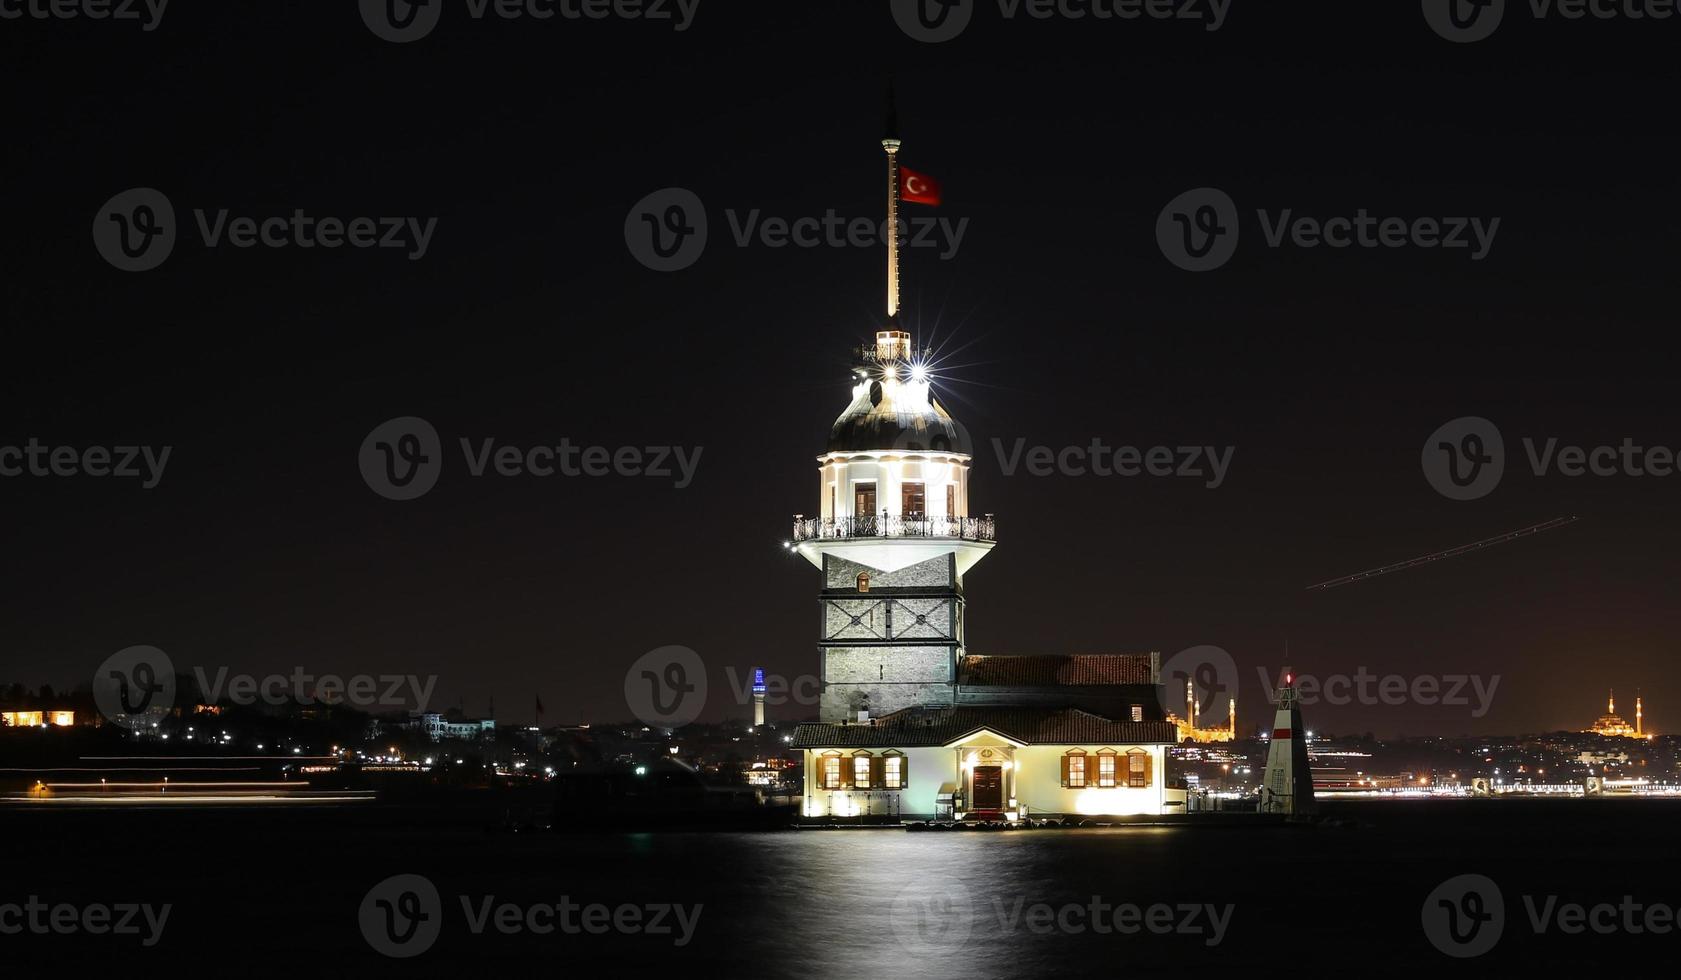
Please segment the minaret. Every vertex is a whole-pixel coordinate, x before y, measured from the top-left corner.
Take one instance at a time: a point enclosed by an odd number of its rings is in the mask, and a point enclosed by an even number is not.
[[[1635,732],[1637,738],[1643,736],[1643,706],[1642,701],[1637,688],[1636,715],[1636,719]]]
[[[928,352],[915,346],[910,332],[898,328],[899,286],[897,231],[899,134],[890,89],[886,136],[880,142],[888,157],[888,188],[887,329],[876,331],[874,344],[858,349],[852,373],[851,401],[835,421],[819,463],[819,500],[815,519],[795,514],[791,547],[824,573],[820,597],[821,721],[858,721],[916,705],[953,705],[963,650],[964,574],[995,546],[993,515],[970,516],[968,488],[971,453],[965,433],[935,396],[928,370]]]
[[[1610,716],[1615,716],[1614,693],[1614,689],[1608,689],[1608,710],[1607,714]]]
[[[1297,691],[1293,682],[1293,675],[1287,667],[1283,687],[1279,689],[1275,719],[1259,796],[1258,811],[1266,813],[1303,814],[1313,812],[1315,805],[1306,736],[1303,726]]]
[[[1228,708],[1228,729],[1231,740],[1236,740],[1236,726],[1235,697],[1229,699]]]

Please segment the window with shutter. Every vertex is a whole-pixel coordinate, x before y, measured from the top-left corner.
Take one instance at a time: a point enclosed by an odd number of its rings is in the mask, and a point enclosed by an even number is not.
[[[1112,788],[1117,786],[1117,756],[1111,749],[1100,753],[1098,757],[1098,773],[1097,786],[1101,788]]]
[[[842,759],[837,755],[831,755],[820,758],[821,772],[821,787],[827,789],[836,789],[840,787],[842,782]]]
[[[1065,788],[1085,788],[1088,784],[1087,759],[1085,753],[1079,750],[1074,750],[1064,755],[1062,759],[1062,783]]]
[[[1135,749],[1128,752],[1128,786],[1134,788],[1143,788],[1150,786],[1150,757],[1144,750]]]

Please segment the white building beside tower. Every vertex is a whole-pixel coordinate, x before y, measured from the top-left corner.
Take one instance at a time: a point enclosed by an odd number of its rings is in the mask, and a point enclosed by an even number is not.
[[[925,352],[897,324],[898,276],[897,245],[890,242],[888,258],[888,325],[856,357],[851,401],[835,421],[818,464],[817,516],[795,515],[792,547],[823,573],[819,599],[820,723],[800,725],[792,739],[806,761],[804,812],[807,818],[877,816],[1019,819],[1023,816],[1179,813],[1165,786],[1164,748],[1177,738],[1158,701],[1158,653],[1002,657],[969,655],[964,627],[964,576],[996,546],[996,519],[970,505],[971,447],[962,428],[939,402]],[[883,144],[889,163],[888,219],[898,218],[898,139],[891,129]]]

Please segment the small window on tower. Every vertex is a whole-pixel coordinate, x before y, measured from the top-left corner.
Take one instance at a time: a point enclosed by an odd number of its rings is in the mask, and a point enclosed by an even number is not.
[[[870,576],[868,572],[860,572],[857,577],[857,590],[860,592],[870,592]]]
[[[918,520],[924,519],[926,515],[926,504],[925,483],[906,483],[902,484],[902,514],[905,519]]]
[[[956,502],[956,488],[954,484],[948,484],[946,487],[946,516],[949,518],[954,518],[958,516]]]
[[[872,482],[862,482],[855,484],[854,518],[874,518],[876,508],[876,484]]]

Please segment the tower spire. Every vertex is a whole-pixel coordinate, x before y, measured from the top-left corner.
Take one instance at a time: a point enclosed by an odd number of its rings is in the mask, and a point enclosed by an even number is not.
[[[888,82],[885,128],[882,145],[887,157],[888,171],[887,222],[887,318],[889,327],[897,327],[899,302],[899,263],[898,226],[899,178],[897,153],[900,147],[895,95],[891,75]]]

